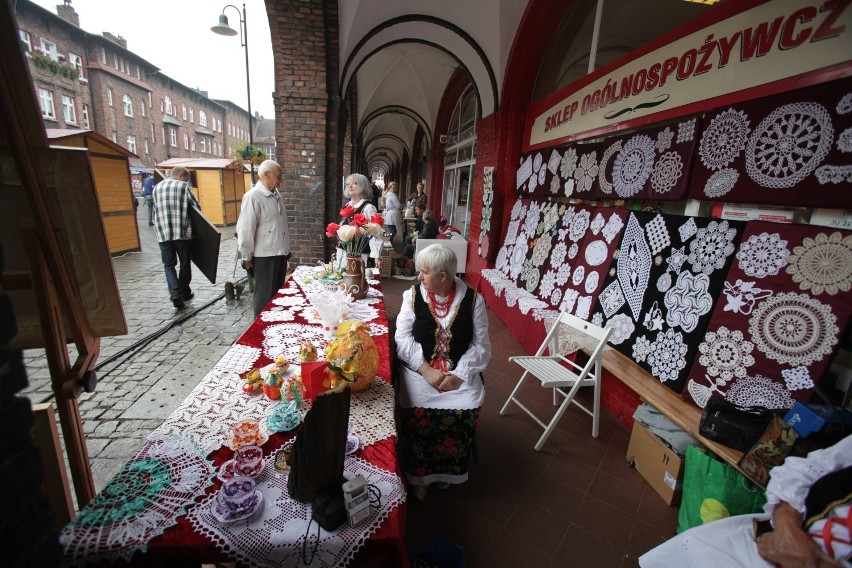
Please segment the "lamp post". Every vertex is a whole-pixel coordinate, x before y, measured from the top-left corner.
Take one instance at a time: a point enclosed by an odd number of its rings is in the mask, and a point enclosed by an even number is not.
[[[249,134],[249,147],[250,151],[254,151],[253,140],[253,135],[250,87],[249,60],[247,41],[247,32],[246,9],[243,3],[242,12],[236,6],[228,4],[224,7],[217,25],[211,27],[211,31],[219,35],[230,36],[240,35],[241,45],[245,51],[246,84],[249,121],[248,136]],[[238,11],[240,25],[239,32],[230,27],[225,11],[228,8],[232,8]],[[252,186],[255,182],[254,162],[250,160],[250,167]]]

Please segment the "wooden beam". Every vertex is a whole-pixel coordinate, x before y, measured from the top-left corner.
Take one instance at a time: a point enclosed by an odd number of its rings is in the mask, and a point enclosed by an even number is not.
[[[44,475],[44,489],[54,512],[54,529],[59,530],[69,523],[75,515],[75,511],[61,447],[55,418],[53,405],[49,403],[32,405],[35,418],[33,432],[33,440],[41,455]]]

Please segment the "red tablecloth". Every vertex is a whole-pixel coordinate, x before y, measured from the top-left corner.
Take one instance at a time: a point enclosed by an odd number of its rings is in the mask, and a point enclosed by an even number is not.
[[[226,560],[220,550],[205,536],[196,532],[186,517],[182,515],[176,525],[168,529],[160,536],[151,541],[147,553],[134,555],[133,564],[157,566],[186,562],[207,563]],[[405,503],[396,507],[356,554],[353,565],[369,564],[408,565],[404,543],[405,521],[406,516]],[[396,438],[388,438],[359,449],[355,454],[376,466],[402,476],[396,452]],[[262,349],[263,330],[279,322],[266,322],[259,316],[235,343]],[[390,336],[386,333],[373,337],[380,354],[380,363],[377,380],[391,381],[390,359]],[[263,447],[265,456],[270,455],[298,433],[298,429],[284,434],[273,434]],[[223,446],[209,455],[217,467],[233,457],[233,451]],[[384,301],[372,305],[379,311],[378,317],[370,322],[387,327],[388,323],[384,308]],[[274,362],[263,352],[255,363],[257,368]],[[208,489],[208,493],[219,491],[222,482],[216,480],[214,486]],[[291,278],[284,288],[298,287],[297,283]],[[308,323],[301,315],[297,315],[297,323]],[[379,281],[373,281],[373,288],[380,291]],[[275,306],[271,301],[266,310],[271,310]]]

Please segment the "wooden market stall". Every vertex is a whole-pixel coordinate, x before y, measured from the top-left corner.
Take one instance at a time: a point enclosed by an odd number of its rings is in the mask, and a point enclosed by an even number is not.
[[[195,159],[187,158],[173,158],[156,165],[165,172],[177,166],[187,167],[192,176],[193,190],[200,203],[202,212],[209,221],[218,226],[229,226],[235,224],[237,220],[243,195],[251,186],[250,173],[243,167],[228,158]]]
[[[102,221],[107,237],[109,251],[112,256],[141,250],[136,214],[130,176],[129,158],[137,158],[135,154],[94,131],[78,129],[46,129],[49,144],[53,147],[74,147],[87,149],[96,188]]]

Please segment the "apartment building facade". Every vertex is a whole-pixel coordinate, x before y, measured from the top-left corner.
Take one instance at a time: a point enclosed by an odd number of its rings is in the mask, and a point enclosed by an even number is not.
[[[26,0],[19,0],[16,5],[16,16],[22,48],[26,54],[36,93],[46,128],[93,130],[135,153],[144,168],[150,168],[169,158],[202,158],[229,157],[249,139],[250,116],[246,111],[232,102],[210,99],[207,92],[189,87],[162,73],[159,68],[130,51],[124,38],[105,32],[101,35],[88,33],[80,27],[78,15],[70,4],[58,5],[56,14]]]

